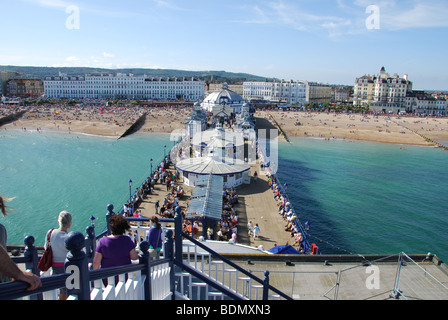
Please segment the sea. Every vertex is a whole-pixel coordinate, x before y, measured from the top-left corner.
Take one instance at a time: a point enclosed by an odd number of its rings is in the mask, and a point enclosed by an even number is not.
[[[409,254],[424,254],[431,252],[446,261],[448,256],[448,152],[438,148],[341,140],[329,140],[309,138],[291,138],[291,144],[281,140],[278,147],[278,178],[287,191],[288,196],[302,224],[309,223],[308,239],[310,243],[316,243],[322,253],[335,254],[396,254],[402,252]],[[149,174],[151,158],[154,166],[162,160],[165,150],[169,150],[173,144],[168,134],[135,134],[122,139],[76,134],[41,133],[30,131],[2,131],[0,133],[0,195],[15,199],[7,204],[11,207],[7,217],[0,217],[0,222],[7,227],[9,244],[23,244],[24,237],[34,235],[36,245],[43,245],[45,234],[50,228],[57,227],[57,218],[60,211],[66,210],[73,214],[73,225],[71,230],[84,232],[93,220],[97,232],[104,231],[107,206],[113,203],[116,213]]]

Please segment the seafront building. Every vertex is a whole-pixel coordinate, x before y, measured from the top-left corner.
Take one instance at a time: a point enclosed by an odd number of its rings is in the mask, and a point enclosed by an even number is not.
[[[243,96],[247,101],[254,100],[261,100],[271,102],[294,104],[304,105],[303,104],[307,103],[306,97],[307,95],[307,84],[303,82],[285,81],[283,80],[279,82],[268,82],[252,81],[244,82],[243,87]]]
[[[205,93],[205,82],[194,78],[156,78],[145,75],[141,76],[136,76],[133,74],[109,74],[100,73],[81,76],[69,76],[64,74],[44,78],[44,96],[48,98],[63,99],[116,99],[139,100],[172,100],[197,101],[203,98]]]
[[[423,91],[413,91],[407,95],[405,99],[406,111],[414,114],[425,115],[448,115],[448,102],[444,97],[440,96],[434,96]]]
[[[308,104],[313,105],[321,105],[332,102],[333,92],[333,88],[329,84],[325,84],[314,82],[310,82],[306,81],[306,100]]]
[[[5,95],[9,97],[19,97],[23,98],[40,97],[44,94],[44,89],[43,82],[39,79],[16,78],[14,79],[10,79],[6,81],[5,86],[6,90]]]
[[[394,113],[404,112],[406,109],[406,96],[413,91],[412,90],[413,83],[408,78],[407,73],[402,77],[395,73],[392,77],[387,73],[384,67],[382,67],[379,74],[371,76],[372,75],[365,75],[355,80],[353,103],[356,106],[369,106],[371,111],[375,112]]]
[[[318,105],[332,102],[333,92],[333,88],[329,85],[315,82],[303,81],[285,81],[283,80],[278,82],[257,82],[259,81],[244,82],[244,86],[243,95],[245,99],[249,101],[254,100],[260,100],[275,103],[282,103],[302,106],[306,104],[314,104]]]

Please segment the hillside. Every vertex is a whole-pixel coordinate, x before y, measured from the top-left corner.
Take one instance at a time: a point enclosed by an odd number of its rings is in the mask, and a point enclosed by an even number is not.
[[[155,69],[137,68],[111,69],[84,67],[42,67],[20,66],[0,66],[0,71],[17,72],[31,77],[42,78],[46,76],[54,76],[59,74],[59,72],[65,73],[69,75],[81,75],[100,72],[107,73],[132,73],[137,76],[145,74],[149,76],[160,77],[176,77],[180,78],[187,77],[192,77],[199,78],[203,80],[210,81],[213,76],[213,81],[233,83],[236,82],[248,80],[264,80],[267,78],[244,73],[235,73],[223,71],[192,71],[169,69]]]

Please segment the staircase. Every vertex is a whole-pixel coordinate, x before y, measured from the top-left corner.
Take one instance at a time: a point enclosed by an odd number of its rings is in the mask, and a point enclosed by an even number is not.
[[[292,299],[273,287],[269,285],[269,271],[265,272],[265,277],[263,280],[259,278],[197,241],[187,235],[183,235],[188,241],[184,240],[182,244],[183,250],[182,264],[178,264],[175,270],[175,288],[177,298],[188,300],[227,300],[231,299],[244,300],[283,299]]]

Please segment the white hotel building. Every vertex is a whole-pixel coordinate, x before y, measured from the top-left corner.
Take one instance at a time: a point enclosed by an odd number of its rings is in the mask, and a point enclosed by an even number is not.
[[[243,98],[249,101],[253,99],[269,101],[270,102],[274,102],[294,104],[298,103],[300,105],[307,103],[307,86],[306,82],[281,81],[282,82],[265,82],[252,81],[243,83]]]
[[[194,78],[162,78],[148,77],[147,75],[139,76],[135,76],[132,74],[108,74],[97,74],[81,76],[68,76],[65,74],[59,74],[59,76],[46,77],[44,80],[44,96],[48,98],[85,99],[116,99],[139,100],[175,100],[182,99],[186,101],[197,101],[203,98],[205,94],[205,82]]]

